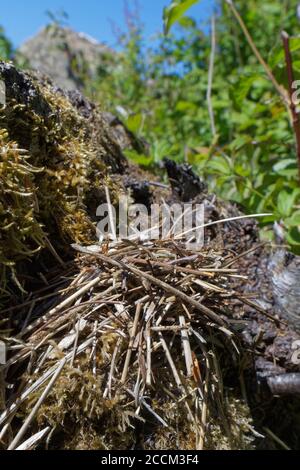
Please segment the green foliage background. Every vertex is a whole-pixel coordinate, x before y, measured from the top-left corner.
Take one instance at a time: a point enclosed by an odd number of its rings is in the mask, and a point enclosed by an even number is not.
[[[129,157],[145,166],[156,166],[165,155],[180,161],[188,160],[220,196],[238,202],[247,213],[273,213],[263,220],[264,234],[271,237],[272,231],[270,223],[276,220],[283,220],[287,230],[287,238],[294,251],[300,251],[300,194],[294,137],[289,115],[284,104],[252,52],[239,25],[225,1],[218,1],[216,7],[217,22],[216,31],[217,47],[215,61],[212,96],[217,132],[217,136],[212,135],[206,99],[211,38],[207,28],[188,17],[178,15],[178,6],[196,2],[174,1],[165,12],[165,26],[167,31],[177,19],[177,24],[168,34],[157,37],[151,46],[145,47],[143,36],[143,28],[137,17],[132,16],[129,31],[121,37],[122,51],[121,58],[108,60],[108,65],[99,72],[98,80],[88,86],[90,95],[110,111],[117,111],[131,130],[151,143],[150,156],[130,152]],[[300,23],[296,13],[298,0],[248,0],[236,0],[235,5],[242,17],[256,45],[280,84],[287,87],[285,63],[280,31],[285,30],[292,36],[291,42],[296,80],[300,79]],[[182,13],[187,11],[184,6]]]

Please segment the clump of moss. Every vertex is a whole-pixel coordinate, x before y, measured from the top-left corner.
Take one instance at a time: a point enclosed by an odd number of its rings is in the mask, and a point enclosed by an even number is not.
[[[95,219],[95,208],[104,201],[104,185],[108,185],[113,200],[121,189],[110,177],[113,166],[121,171],[123,157],[120,149],[111,136],[108,128],[101,116],[94,108],[89,109],[89,115],[84,117],[63,92],[53,89],[50,83],[18,71],[10,64],[0,63],[0,77],[6,84],[7,103],[0,110],[0,193],[1,197],[0,216],[0,252],[1,270],[0,275],[3,285],[9,274],[19,286],[17,262],[25,258],[31,258],[35,252],[45,246],[44,242],[46,234],[57,250],[64,250],[73,242],[87,243],[96,240]]]
[[[36,423],[39,429],[49,425],[54,429],[53,438],[51,442],[51,448],[86,450],[112,450],[116,448],[123,450],[128,449],[135,441],[134,420],[134,406],[128,406],[128,399],[125,394],[121,392],[110,399],[103,397],[103,390],[105,389],[104,376],[101,372],[102,368],[97,369],[97,376],[92,373],[90,366],[90,358],[88,354],[76,360],[73,367],[69,366],[64,368],[64,370],[47,399],[39,410]],[[23,410],[24,416],[27,415],[37,397],[33,394],[30,401],[26,402]],[[103,363],[102,353],[97,355],[97,363]]]
[[[250,409],[244,401],[238,398],[230,391],[225,401],[224,412],[227,423],[227,432],[224,433],[224,429],[222,425],[220,417],[216,417],[212,419],[208,426],[207,439],[206,445],[208,450],[255,450],[255,436],[251,431],[253,422],[250,411]]]
[[[204,450],[251,450],[255,449],[254,442],[255,438],[251,431],[252,419],[249,407],[242,399],[236,397],[232,391],[225,390],[229,393],[222,404],[222,413],[219,406],[214,405],[210,400],[206,427],[204,431]],[[161,396],[159,402],[153,404],[153,407],[158,414],[164,417],[169,425],[169,428],[156,427],[154,432],[150,433],[146,442],[146,448],[150,450],[194,450],[200,442],[200,421],[190,419],[187,413],[186,402]],[[193,415],[196,411],[191,400],[189,404]],[[194,389],[191,384],[190,390]]]
[[[50,442],[50,448],[85,450],[128,450],[138,445],[147,450],[194,450],[199,442],[199,422],[193,422],[187,415],[186,402],[182,400],[172,399],[162,391],[154,393],[153,400],[149,399],[153,410],[165,419],[168,424],[166,429],[143,410],[138,418],[136,414],[136,404],[122,387],[112,398],[104,397],[104,391],[107,387],[105,370],[109,364],[110,350],[114,349],[116,335],[107,335],[107,339],[103,338],[102,347],[96,355],[97,369],[95,374],[91,369],[91,356],[90,351],[76,359],[73,366],[65,366],[63,372],[46,400],[38,411],[34,432],[49,426],[54,430]],[[204,435],[204,450],[255,450],[254,437],[251,433],[252,420],[248,406],[230,390],[223,404],[224,415],[222,416],[210,406],[210,412]],[[42,391],[33,394],[20,411],[19,417],[24,417],[28,415]],[[191,410],[194,410],[191,399]],[[165,368],[164,373],[169,376]]]
[[[14,272],[15,265],[20,259],[31,256],[43,246],[44,242],[44,234],[42,226],[37,217],[37,209],[36,188],[34,182],[36,175],[42,172],[42,168],[36,168],[30,164],[29,154],[23,150],[19,148],[18,144],[9,138],[9,134],[6,129],[0,129],[0,153],[1,157],[0,164],[0,249],[0,296],[4,294],[6,289],[6,280],[8,271]]]

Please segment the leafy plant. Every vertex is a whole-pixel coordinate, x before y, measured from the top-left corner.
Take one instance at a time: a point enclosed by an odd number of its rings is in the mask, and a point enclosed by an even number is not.
[[[190,7],[199,2],[199,0],[172,0],[171,4],[167,7],[164,10],[164,15],[163,13],[164,21],[164,28],[165,34],[167,34],[174,23],[178,21],[187,11]]]
[[[164,10],[164,28],[168,35],[160,34],[147,50],[144,45],[142,24],[136,22],[122,38],[123,50],[113,64],[107,67],[105,77],[93,84],[93,97],[98,99],[102,106],[110,111],[114,108],[129,128],[150,143],[150,156],[129,155],[143,166],[156,165],[165,155],[179,161],[188,160],[209,184],[216,193],[241,205],[246,212],[269,212],[273,215],[262,220],[262,227],[269,234],[272,229],[271,224],[276,220],[282,220],[286,227],[288,240],[293,250],[299,251],[299,232],[298,228],[300,201],[297,161],[292,123],[283,97],[288,87],[285,59],[280,32],[285,29],[291,35],[290,48],[293,57],[295,80],[300,80],[300,39],[297,35],[300,23],[296,14],[298,4],[297,0],[234,1],[233,5],[240,16],[250,37],[250,43],[233,12],[231,2],[216,1],[217,20],[215,37],[217,45],[214,60],[211,103],[213,110],[217,135],[212,135],[207,100],[208,72],[211,54],[211,37],[200,23],[184,15],[196,1],[174,1]],[[170,31],[176,22],[177,26],[175,33]],[[253,43],[258,53],[254,53]]]

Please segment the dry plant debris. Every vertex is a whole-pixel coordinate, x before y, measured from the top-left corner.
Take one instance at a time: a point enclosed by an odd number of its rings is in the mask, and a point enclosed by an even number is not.
[[[127,449],[138,447],[149,449],[239,449],[252,448],[256,434],[251,425],[250,413],[246,404],[223,384],[223,371],[240,365],[239,338],[236,332],[232,303],[243,298],[230,287],[232,278],[238,278],[238,272],[223,259],[222,253],[211,250],[189,251],[184,244],[172,238],[160,241],[132,240],[105,243],[88,247],[73,245],[78,252],[77,271],[67,288],[54,290],[50,308],[48,297],[33,297],[19,309],[24,312],[24,329],[14,337],[4,337],[8,345],[9,360],[2,371],[8,383],[14,383],[5,403],[0,418],[0,436],[2,447],[11,449],[43,447],[73,449]]]

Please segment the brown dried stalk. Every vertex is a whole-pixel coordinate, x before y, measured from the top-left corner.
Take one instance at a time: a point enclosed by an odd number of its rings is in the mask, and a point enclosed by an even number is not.
[[[174,295],[182,300],[186,303],[191,305],[202,313],[212,321],[218,325],[223,326],[227,326],[227,322],[214,312],[210,309],[194,299],[188,296],[184,293],[164,282],[147,273],[143,272],[136,268],[131,265],[123,263],[124,262],[114,260],[104,255],[99,253],[95,253],[91,252],[88,248],[82,247],[78,245],[71,245],[74,249],[82,253],[90,255],[100,259],[104,262],[113,266],[124,269],[125,271],[129,271],[136,275],[139,279],[144,278],[148,280],[151,283],[156,285],[162,289]]]
[[[134,342],[136,336],[137,328],[142,308],[142,304],[138,303],[136,307],[136,311],[132,329],[130,335],[130,340],[126,357],[123,371],[121,380],[121,384],[125,384],[126,380],[129,366],[133,348]]]
[[[55,383],[58,379],[66,362],[66,359],[63,359],[56,372],[53,376],[48,385],[44,391],[28,417],[25,421],[23,425],[20,429],[18,433],[10,445],[9,444],[8,450],[14,450],[18,446],[20,441],[23,437],[26,431],[35,417],[39,409],[47,397],[53,387]]]
[[[290,50],[290,39],[288,34],[284,30],[282,33],[282,38],[285,55],[286,65],[288,78],[288,82],[290,101],[289,105],[291,111],[294,131],[295,135],[297,156],[299,175],[299,184],[300,182],[300,123],[299,114],[297,110],[296,104],[293,98],[294,90],[294,76],[292,56]]]

